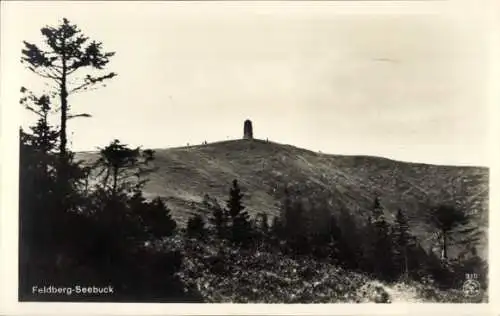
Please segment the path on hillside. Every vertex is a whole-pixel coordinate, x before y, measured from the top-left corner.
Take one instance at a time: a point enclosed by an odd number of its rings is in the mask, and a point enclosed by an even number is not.
[[[392,284],[386,284],[376,280],[372,280],[364,284],[358,291],[358,295],[361,296],[361,302],[390,303],[412,303],[425,302],[417,293],[417,289],[413,286],[406,285],[402,283]]]
[[[392,285],[382,285],[382,286],[387,293],[389,294],[391,303],[419,303],[424,301],[420,298],[418,296],[415,288],[408,287],[404,287],[400,284]]]

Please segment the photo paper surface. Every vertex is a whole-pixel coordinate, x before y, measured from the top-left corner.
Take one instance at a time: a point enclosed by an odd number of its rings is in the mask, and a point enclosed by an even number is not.
[[[133,314],[404,314],[434,312],[489,314],[494,312],[494,236],[489,228],[493,220],[496,146],[494,69],[496,65],[495,18],[491,4],[457,4],[453,1],[198,2],[164,1],[26,2],[2,2],[2,279],[2,301],[8,314],[35,314],[43,312]]]

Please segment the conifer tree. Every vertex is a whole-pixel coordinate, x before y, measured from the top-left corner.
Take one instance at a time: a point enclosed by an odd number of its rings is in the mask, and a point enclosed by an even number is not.
[[[21,238],[20,243],[33,245],[39,242],[47,244],[45,240],[51,229],[57,229],[55,221],[61,217],[62,212],[57,206],[57,197],[54,193],[56,185],[55,160],[55,150],[57,146],[58,133],[49,125],[48,119],[50,108],[50,99],[46,96],[37,97],[22,87],[21,91],[24,95],[20,102],[24,107],[38,116],[37,122],[26,131],[20,128],[20,166],[19,171],[20,181],[19,196],[20,230]]]
[[[307,230],[308,226],[308,221],[305,215],[304,205],[303,205],[302,201],[297,199],[292,203],[290,207],[286,212],[286,218],[284,222],[284,227],[286,239],[288,244],[294,253],[301,254],[305,254],[310,251],[309,242],[309,235]]]
[[[337,262],[341,260],[340,255],[340,245],[342,241],[342,235],[341,230],[339,226],[337,218],[332,214],[331,214],[329,219],[328,222],[329,223],[328,227],[328,231],[330,235],[330,240],[329,247],[330,257],[336,261]]]
[[[239,187],[237,180],[236,179],[232,181],[232,186],[229,193],[229,199],[227,202],[227,207],[231,222],[231,237],[233,241],[238,244],[243,244],[247,245],[250,241],[251,235],[251,227],[248,213],[245,211],[245,207],[242,203],[243,195]]]
[[[390,234],[389,227],[384,215],[384,211],[380,203],[380,199],[376,197],[373,205],[371,221],[371,228],[373,231],[373,240],[371,246],[371,260],[373,265],[373,269],[376,275],[383,278],[391,278],[394,276],[393,263],[392,242]]]
[[[49,123],[49,116],[51,111],[50,98],[48,95],[43,95],[39,97],[35,96],[32,92],[29,92],[26,88],[22,87],[20,92],[24,94],[19,103],[24,106],[29,111],[37,115],[38,119],[35,125],[30,127],[31,133],[21,132],[23,144],[29,144],[33,150],[47,154],[52,152],[57,148],[58,133]]]
[[[339,215],[337,219],[339,230],[337,246],[339,250],[339,259],[347,268],[354,269],[362,269],[367,270],[366,254],[364,252],[363,245],[364,239],[362,238],[368,234],[366,227],[358,226],[357,222],[353,215],[345,208],[339,208]]]
[[[403,275],[405,279],[408,278],[409,266],[409,256],[408,252],[410,245],[410,236],[408,221],[406,217],[403,213],[401,209],[399,209],[396,216],[396,220],[393,231],[394,245],[395,264],[397,265],[399,274]]]
[[[230,188],[229,199],[227,202],[227,205],[231,219],[234,219],[241,215],[245,216],[244,211],[245,207],[242,205],[242,201],[243,195],[239,187],[237,180],[235,179],[232,183],[232,187]]]
[[[331,212],[328,204],[320,197],[313,197],[314,200],[310,201],[311,209],[305,214],[309,217],[308,224],[309,222],[308,233],[310,236],[310,242],[313,253],[316,257],[324,258],[330,255],[330,244],[332,240],[332,231],[333,227],[330,225],[334,224],[332,221]]]
[[[174,234],[177,227],[176,221],[172,218],[170,210],[164,203],[161,198],[157,197],[147,204],[146,207],[141,210],[139,214],[140,214],[142,221],[146,228],[147,233],[149,233],[152,238],[160,239],[161,238],[170,236]]]
[[[41,48],[36,45],[25,41],[21,61],[32,72],[48,81],[53,86],[50,96],[59,98],[60,114],[59,149],[61,157],[65,159],[67,147],[67,120],[78,117],[90,117],[88,113],[71,114],[71,105],[68,99],[70,95],[93,88],[116,75],[112,72],[102,75],[94,75],[96,70],[104,70],[114,52],[103,52],[102,43],[94,41],[89,42],[89,38],[84,35],[78,27],[64,18],[61,24],[55,27],[47,26],[40,30],[44,38],[45,48]],[[84,69],[91,69],[95,71],[89,73],[84,76],[79,71]]]

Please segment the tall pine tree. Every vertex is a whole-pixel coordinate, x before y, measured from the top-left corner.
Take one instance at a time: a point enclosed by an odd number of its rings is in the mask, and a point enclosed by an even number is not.
[[[104,70],[114,52],[103,52],[102,43],[94,41],[89,42],[89,38],[83,34],[79,28],[64,18],[61,24],[55,27],[47,26],[40,30],[44,38],[45,48],[41,48],[36,45],[25,41],[21,61],[29,70],[53,84],[52,96],[59,98],[60,114],[60,136],[59,149],[61,157],[65,158],[67,147],[67,120],[78,117],[90,117],[88,113],[72,114],[69,96],[95,87],[108,79],[112,78],[117,75],[112,72],[102,75],[94,75],[94,72],[88,72],[84,77],[80,72],[85,69]]]
[[[373,206],[371,220],[371,228],[373,232],[373,236],[371,254],[371,259],[374,273],[380,278],[391,279],[395,275],[393,267],[393,261],[392,242],[388,224],[385,217],[383,208],[378,197],[376,197]]]
[[[237,244],[244,245],[248,245],[251,240],[251,227],[250,223],[249,216],[242,202],[243,195],[236,179],[232,183],[229,194],[229,199],[227,202],[227,206],[229,215],[231,222],[231,240]]]
[[[394,253],[395,264],[398,270],[398,274],[402,275],[406,279],[408,278],[409,268],[409,256],[408,249],[410,245],[410,237],[409,226],[408,221],[406,217],[403,213],[401,209],[399,209],[396,216],[396,221],[393,229]]]

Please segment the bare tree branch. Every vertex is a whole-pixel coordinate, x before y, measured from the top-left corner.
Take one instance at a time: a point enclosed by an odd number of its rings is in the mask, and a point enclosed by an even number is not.
[[[91,115],[86,113],[81,113],[83,114],[68,115],[67,119],[69,120],[72,119],[82,117],[88,118],[92,117]]]
[[[70,94],[74,93],[81,90],[85,90],[89,87],[97,83],[103,82],[105,80],[110,79],[116,76],[117,74],[113,72],[112,72],[105,75],[97,77],[93,77],[89,75],[88,75],[84,78],[85,82],[79,86],[69,91]]]

